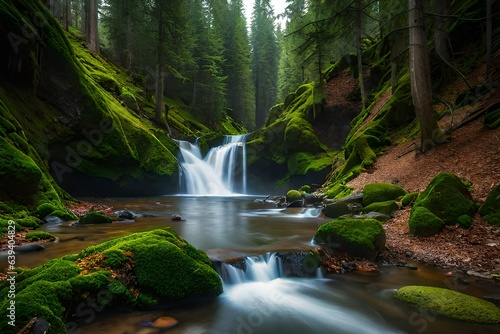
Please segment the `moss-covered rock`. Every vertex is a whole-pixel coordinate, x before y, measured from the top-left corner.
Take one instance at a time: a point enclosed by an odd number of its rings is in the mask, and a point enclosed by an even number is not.
[[[286,201],[289,203],[299,200],[302,198],[302,194],[297,190],[291,189],[293,190],[289,190],[286,194]]]
[[[55,240],[55,237],[51,234],[47,232],[43,231],[31,231],[26,234],[25,238],[29,241],[49,240]]]
[[[484,219],[491,225],[500,226],[500,184],[497,184],[489,193],[486,200],[484,204],[480,207],[479,212]]]
[[[449,173],[440,173],[434,177],[423,193],[418,198],[414,204],[410,218],[410,231],[416,231],[418,232],[428,219],[431,226],[433,227],[423,233],[428,235],[432,231],[437,232],[440,219],[447,225],[460,224],[467,227],[467,219],[462,216],[467,215],[471,220],[478,208],[476,204],[471,200],[471,196],[467,187],[456,175]],[[418,209],[425,208],[426,210]]]
[[[386,235],[381,223],[377,220],[373,219],[362,219],[338,218],[320,226],[314,237],[315,242],[325,247],[331,248],[336,251],[346,252],[354,256],[363,257],[371,260],[375,260],[379,253],[385,249]]]
[[[161,301],[171,302],[193,298],[215,297],[222,292],[222,284],[210,261],[204,252],[197,250],[171,230],[155,230],[147,232],[137,233],[87,248],[79,254],[52,260],[33,269],[20,271],[16,277],[16,327],[8,325],[6,321],[0,322],[0,332],[5,333],[16,333],[34,317],[42,317],[49,322],[49,333],[66,333],[65,325],[77,326],[79,305],[85,305],[91,299],[100,310],[106,307],[140,306],[144,305],[151,306]],[[5,296],[9,288],[9,281],[2,281],[0,285],[0,295]],[[1,309],[8,309],[9,299],[0,302]]]
[[[407,286],[397,290],[395,297],[398,299],[416,306],[420,309],[428,309],[448,317],[468,322],[490,324],[500,324],[500,309],[496,307],[493,303],[468,295],[455,291],[442,288],[423,286]]]
[[[366,206],[376,202],[383,202],[392,200],[393,201],[400,197],[407,195],[407,191],[400,187],[396,185],[388,183],[372,183],[370,184],[366,184],[363,189],[363,205]]]
[[[83,216],[79,221],[80,224],[107,224],[112,222],[111,218],[99,212],[89,212]]]
[[[356,194],[349,196],[339,200],[328,200],[324,208],[323,207],[323,212],[326,217],[333,218],[337,218],[344,215],[358,213],[360,212],[363,206],[362,205],[363,194]]]
[[[415,235],[424,237],[433,235],[438,233],[442,230],[445,225],[444,221],[435,215],[425,207],[420,206],[414,208],[410,214],[409,225],[409,229],[411,233]]]
[[[382,213],[389,216],[395,211],[399,210],[399,207],[397,203],[393,200],[389,200],[387,201],[379,202],[375,202],[368,205],[364,207],[362,211],[365,213],[373,212],[377,212]]]
[[[405,195],[401,198],[401,204],[405,207],[410,205],[413,204],[418,197],[419,196],[419,192],[413,192]]]

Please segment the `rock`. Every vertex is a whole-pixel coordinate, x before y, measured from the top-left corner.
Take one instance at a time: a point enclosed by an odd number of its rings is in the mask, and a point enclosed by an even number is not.
[[[330,218],[337,218],[346,215],[350,214],[359,213],[363,207],[362,203],[363,199],[363,194],[355,194],[340,200],[325,200],[325,206],[323,210],[324,215]]]
[[[48,216],[44,219],[47,224],[49,224],[58,225],[64,223],[64,221],[58,217],[54,216]]]
[[[179,215],[175,214],[173,215],[172,216],[172,220],[175,221],[181,221],[185,220]]]
[[[396,185],[388,183],[372,183],[370,184],[366,184],[363,189],[363,205],[367,206],[373,203],[380,202],[393,201],[400,197],[406,196],[407,191],[400,187]]]
[[[368,205],[364,207],[362,211],[365,212],[378,212],[386,215],[390,215],[395,211],[399,210],[399,207],[394,200],[390,200],[386,201],[380,202],[375,202]]]
[[[351,255],[357,257],[362,257],[373,261],[385,248],[386,235],[381,223],[377,220],[373,219],[338,218],[319,227],[317,232],[314,237],[315,242],[324,247],[340,252],[346,252]]]
[[[17,252],[23,252],[23,253],[35,251],[40,251],[45,249],[45,247],[43,245],[39,244],[26,244],[16,247],[15,250]]]
[[[472,270],[468,270],[467,273],[470,277],[471,276],[487,279],[491,279],[492,278],[491,275],[488,275],[477,272]]]
[[[471,200],[471,196],[465,184],[456,175],[449,173],[439,173],[429,184],[424,192],[418,197],[413,206],[409,221],[410,232],[417,235],[423,236],[427,236],[438,233],[442,228],[444,224],[451,225],[459,224],[463,227],[468,228],[472,222],[472,218],[477,210],[477,205]],[[425,223],[428,219],[429,223]]]
[[[178,322],[175,318],[167,316],[166,316],[156,319],[151,325],[151,327],[157,328],[165,330],[165,329],[169,329],[177,325],[179,323]]]
[[[288,204],[287,207],[292,208],[303,207],[304,205],[304,200],[302,199],[298,199],[300,200],[296,200]]]
[[[48,333],[48,330],[49,324],[46,319],[41,318],[37,318],[34,324],[32,333],[35,334],[43,334]]]
[[[323,197],[319,197],[315,195],[305,193],[307,194],[303,194],[303,198],[305,202],[305,205],[316,205],[322,202],[324,198]]]
[[[482,206],[480,207],[479,212],[484,219],[491,225],[500,226],[500,183],[492,189],[488,195],[486,200]]]
[[[289,190],[286,195],[286,202],[289,203],[299,200],[302,198],[302,194],[297,190],[291,189],[293,190]]]
[[[455,291],[441,288],[426,286],[406,286],[397,290],[395,297],[398,299],[411,304],[422,310],[427,310],[441,314],[448,317],[464,321],[477,323],[490,324],[496,324],[500,323],[500,309],[496,307],[493,303],[468,295]]]
[[[120,210],[113,213],[118,217],[119,220],[133,220],[138,217],[140,216],[135,213],[135,212],[126,209],[124,210]]]
[[[80,218],[79,223],[82,224],[107,224],[112,222],[111,218],[99,212],[88,212],[87,214]]]

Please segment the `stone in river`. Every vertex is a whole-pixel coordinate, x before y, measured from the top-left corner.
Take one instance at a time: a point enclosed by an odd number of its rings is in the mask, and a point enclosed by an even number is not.
[[[167,316],[166,316],[156,319],[151,325],[151,327],[163,329],[168,329],[173,327],[177,325],[179,323],[178,322],[175,318]]]

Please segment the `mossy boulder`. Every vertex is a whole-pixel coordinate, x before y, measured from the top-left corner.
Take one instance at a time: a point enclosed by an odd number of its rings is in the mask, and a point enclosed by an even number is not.
[[[25,238],[29,241],[49,240],[55,240],[55,237],[51,234],[47,232],[43,231],[31,231],[26,234]]]
[[[442,230],[445,225],[444,221],[435,215],[425,207],[420,206],[414,208],[410,214],[409,225],[409,229],[411,233],[415,235],[424,237],[433,235],[438,233]]]
[[[373,212],[377,212],[382,213],[389,216],[395,211],[399,210],[399,207],[397,203],[393,200],[389,200],[387,201],[379,202],[375,202],[368,205],[368,206],[364,207],[362,211],[365,213]]]
[[[407,286],[399,289],[394,296],[400,300],[411,304],[421,309],[427,309],[451,318],[468,322],[488,324],[500,324],[500,309],[490,302],[452,290],[441,288],[425,286]]]
[[[314,237],[315,242],[319,244],[323,247],[326,247],[336,251],[349,253],[353,256],[365,258],[371,260],[375,260],[380,252],[382,252],[385,248],[386,235],[381,223],[377,220],[373,219],[338,218],[320,226]]]
[[[449,173],[440,173],[434,177],[423,193],[418,198],[414,204],[410,218],[410,231],[412,231],[412,226],[421,226],[423,222],[423,217],[432,217],[425,211],[417,208],[423,207],[435,216],[441,220],[447,225],[460,224],[467,228],[467,221],[471,221],[478,208],[477,204],[471,200],[471,196],[467,187],[456,175]],[[437,219],[432,219],[433,224],[437,226]],[[464,215],[468,216],[470,220],[466,219]],[[420,212],[414,213],[415,210]]]
[[[70,255],[55,259],[33,269],[20,271],[16,277],[16,326],[12,327],[3,320],[0,324],[0,333],[18,333],[33,317],[42,317],[49,322],[49,333],[64,333],[69,330],[66,326],[77,328],[78,319],[78,307],[90,299],[101,309],[108,307],[118,308],[120,307],[151,306],[161,301],[171,302],[192,300],[196,301],[214,297],[222,293],[222,284],[209,259],[204,252],[197,250],[174,232],[168,229],[160,229],[152,231],[137,233],[90,247],[75,255]],[[0,295],[5,296],[9,288],[9,281],[2,281],[0,285]],[[0,302],[1,309],[7,309],[10,300]]]
[[[107,224],[112,222],[111,218],[99,212],[89,212],[83,216],[79,221],[80,224]]]
[[[405,195],[401,198],[401,204],[405,207],[410,205],[414,203],[418,197],[419,196],[419,192],[413,192]]]
[[[373,183],[369,184],[366,184],[363,189],[363,205],[366,206],[376,202],[380,202],[393,201],[400,197],[404,196],[408,193],[406,190],[396,185],[388,183]]]
[[[323,212],[326,217],[333,218],[337,218],[344,215],[358,213],[360,212],[363,206],[362,203],[363,198],[363,194],[354,194],[339,200],[328,200],[325,205]]]
[[[293,190],[289,190],[286,195],[286,199],[287,203],[290,203],[301,199],[302,198],[302,194],[297,190],[291,189]]]
[[[479,212],[484,219],[491,225],[500,226],[500,184],[497,184],[489,193],[486,200],[484,204],[480,207]]]

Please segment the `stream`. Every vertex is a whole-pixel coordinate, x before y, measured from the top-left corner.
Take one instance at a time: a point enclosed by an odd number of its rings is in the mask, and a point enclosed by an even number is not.
[[[472,284],[463,285],[444,275],[445,271],[416,264],[418,270],[392,266],[381,266],[379,274],[357,272],[341,275],[327,275],[314,278],[301,278],[281,277],[278,261],[272,252],[290,250],[306,250],[312,248],[311,239],[319,226],[329,220],[319,217],[320,210],[299,208],[278,209],[273,204],[256,202],[253,196],[228,197],[162,196],[145,198],[84,199],[113,206],[115,210],[126,209],[155,216],[139,218],[134,222],[118,222],[103,226],[81,226],[70,223],[43,225],[42,229],[55,235],[59,241],[47,245],[45,250],[34,253],[18,254],[17,265],[32,267],[66,254],[76,253],[91,245],[131,233],[169,226],[196,247],[205,251],[212,259],[226,259],[236,257],[247,257],[247,273],[231,266],[224,282],[224,293],[210,304],[171,307],[149,311],[133,311],[122,313],[112,310],[100,311],[89,308],[81,320],[83,324],[75,333],[136,333],[145,334],[162,332],[146,326],[160,316],[173,316],[180,323],[167,333],[238,333],[285,333],[289,334],[302,333],[500,333],[500,326],[475,325],[439,317],[424,310],[420,310],[396,301],[391,294],[399,287],[412,284],[429,285],[450,288],[480,297],[493,293],[493,286]],[[172,221],[173,214],[181,215],[185,221]],[[2,257],[2,268],[5,261]]]

